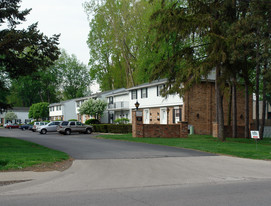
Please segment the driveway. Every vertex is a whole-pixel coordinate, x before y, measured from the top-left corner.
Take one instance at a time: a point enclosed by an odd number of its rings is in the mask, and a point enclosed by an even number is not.
[[[155,145],[139,143],[134,143],[123,141],[100,139],[92,138],[96,136],[95,134],[88,135],[75,133],[70,135],[62,135],[55,132],[42,135],[36,132],[26,131],[21,131],[17,129],[0,129],[0,136],[15,137],[19,139],[22,139],[40,144],[50,148],[66,152],[73,158],[79,160],[107,159],[134,159],[147,158],[170,157],[182,157],[205,156],[215,156],[212,154],[191,150]]]
[[[220,156],[189,150],[153,145],[120,141],[97,139],[90,135],[81,135],[77,134],[66,136],[52,133],[45,135],[29,132],[19,132],[15,130],[6,130],[0,129],[0,136],[16,137],[34,142],[69,153],[75,160],[71,168],[63,172],[46,173],[43,177],[31,181],[8,186],[0,187],[1,204],[6,205],[127,205],[214,205],[270,205],[271,199],[271,165],[269,161],[262,161]]]

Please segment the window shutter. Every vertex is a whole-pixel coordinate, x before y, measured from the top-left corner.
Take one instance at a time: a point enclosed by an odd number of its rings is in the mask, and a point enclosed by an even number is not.
[[[173,111],[173,123],[176,123],[175,116],[175,109],[171,110]]]

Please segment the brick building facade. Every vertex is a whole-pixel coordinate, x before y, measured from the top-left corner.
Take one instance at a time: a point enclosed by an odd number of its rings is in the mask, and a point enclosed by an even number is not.
[[[189,90],[184,96],[183,117],[182,121],[187,121],[189,125],[193,125],[195,134],[212,134],[213,129],[213,125],[216,121],[216,110],[215,87],[215,82],[203,82],[200,84],[196,85]],[[237,125],[239,129],[245,126],[245,91],[239,88],[237,92]],[[223,100],[224,119],[224,123],[226,126],[228,121],[229,101],[229,94],[225,93]],[[249,100],[250,100],[249,105],[249,122],[252,123],[252,95]]]

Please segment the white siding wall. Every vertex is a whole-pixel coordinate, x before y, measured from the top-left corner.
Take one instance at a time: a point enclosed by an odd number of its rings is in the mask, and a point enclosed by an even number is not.
[[[146,98],[141,98],[141,89],[137,89],[137,99],[131,99],[131,90],[129,96],[130,106],[131,108],[135,108],[135,104],[137,100],[140,104],[139,108],[146,108],[161,107],[178,105],[182,105],[183,103],[183,99],[178,96],[180,95],[170,95],[166,98],[161,96],[157,96],[157,86],[153,86],[148,88],[148,97]]]
[[[12,110],[14,111],[10,110],[13,112],[17,115],[17,120],[21,120],[21,123],[25,123],[25,120],[29,120],[28,116],[29,112],[28,111],[24,111]],[[2,113],[0,115],[0,122],[2,118],[5,120],[2,122],[1,121],[0,123],[4,124],[6,121],[4,118],[6,114],[6,112]],[[11,121],[14,123],[15,121],[16,120]]]
[[[129,104],[129,94],[124,94],[126,95],[122,94],[124,95],[114,96],[113,101],[116,102],[128,102]]]
[[[52,116],[62,116],[63,114],[63,108],[64,110],[63,106],[60,105],[56,106],[52,106],[49,108],[54,107],[54,111],[51,111],[51,109],[49,110],[49,114],[50,118]],[[58,107],[61,106],[61,110],[58,110],[57,112],[57,107]]]

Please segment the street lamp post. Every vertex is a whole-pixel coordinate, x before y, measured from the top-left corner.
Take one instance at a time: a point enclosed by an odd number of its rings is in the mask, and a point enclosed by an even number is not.
[[[139,105],[138,100],[135,104],[136,109],[137,111],[140,104]]]

